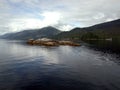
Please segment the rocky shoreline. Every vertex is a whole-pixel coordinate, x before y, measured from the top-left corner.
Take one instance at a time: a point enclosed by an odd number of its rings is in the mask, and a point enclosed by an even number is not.
[[[61,41],[55,40],[44,38],[40,39],[36,39],[38,40],[30,39],[27,41],[27,44],[32,45],[47,46],[58,46],[62,45],[69,46],[81,46],[79,45],[81,44],[70,41],[62,41],[64,40]]]

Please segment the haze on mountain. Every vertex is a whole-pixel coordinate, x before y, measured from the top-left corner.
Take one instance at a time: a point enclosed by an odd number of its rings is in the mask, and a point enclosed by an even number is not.
[[[53,27],[49,26],[50,27],[46,27],[39,29],[29,30],[25,30],[20,32],[14,33],[9,33],[1,36],[2,39],[6,39],[27,40],[32,38],[33,39],[46,38],[61,39],[68,39],[72,40],[76,39],[80,40],[87,39],[110,39],[108,38],[119,39],[120,41],[120,19],[116,20],[109,22],[104,23],[95,25],[90,27],[83,28],[79,28],[79,27],[73,29],[69,31],[63,32]]]
[[[95,25],[99,23],[101,23],[109,21],[116,20],[120,18],[120,4],[119,6],[120,0],[46,0],[48,1],[44,0],[0,0],[0,35],[7,33],[15,32],[19,32],[23,30],[28,30],[37,28],[41,28],[49,26],[51,26],[63,31],[68,31],[76,27],[87,27]]]
[[[39,29],[26,30],[14,33],[9,33],[1,36],[0,38],[5,39],[19,40],[24,40],[33,39],[37,39],[45,37],[48,38],[46,37],[51,37],[51,36],[59,34],[61,31],[57,29],[50,26],[46,27]]]
[[[90,27],[82,28],[78,28],[80,27],[75,28],[70,31],[62,32],[56,36],[55,37],[55,38],[60,39],[67,39],[65,38],[72,39],[82,39],[80,40],[87,39],[116,39],[120,40],[120,19],[116,20],[109,22],[98,24]]]

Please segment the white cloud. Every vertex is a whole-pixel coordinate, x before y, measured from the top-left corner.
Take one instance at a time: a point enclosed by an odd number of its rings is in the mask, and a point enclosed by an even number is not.
[[[44,12],[41,14],[39,15],[44,17],[42,18],[44,19],[33,18],[27,17],[23,17],[19,18],[19,17],[11,19],[7,25],[11,30],[13,32],[14,32],[26,29],[43,28],[41,27],[51,26],[52,25],[53,26],[59,23],[59,19],[60,20],[62,16],[61,17],[60,13],[56,12]],[[64,30],[63,28],[62,30]]]
[[[23,2],[23,0],[7,0],[13,3],[18,3]]]
[[[89,26],[100,23],[104,22],[109,21],[120,18],[120,4],[119,6],[120,0],[46,0],[48,1],[42,0],[0,0],[0,33],[19,31],[20,30],[32,28],[40,28],[49,25],[54,26],[62,30],[69,30],[75,27],[75,26],[80,27],[85,26]],[[76,24],[77,22],[77,26]]]
[[[96,19],[101,19],[105,17],[104,13],[99,13],[92,18]]]
[[[62,17],[60,13],[58,12],[44,12],[41,14],[44,18],[42,22],[43,25],[54,25],[59,23],[59,21]]]
[[[68,31],[74,28],[72,27],[74,26],[68,25],[62,25],[64,26],[60,26],[59,29],[61,30]]]

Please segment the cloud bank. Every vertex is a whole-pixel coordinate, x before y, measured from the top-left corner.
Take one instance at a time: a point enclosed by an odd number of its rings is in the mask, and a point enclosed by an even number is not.
[[[0,34],[2,34],[10,32],[15,32],[26,29],[41,28],[47,26],[53,26],[61,30],[69,30],[75,27],[86,27],[100,23],[113,20],[118,19],[120,18],[120,4],[119,6],[120,0],[78,0],[0,0]]]

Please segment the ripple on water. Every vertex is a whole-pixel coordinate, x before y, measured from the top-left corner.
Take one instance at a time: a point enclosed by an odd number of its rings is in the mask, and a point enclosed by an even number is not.
[[[77,47],[64,46],[47,48],[46,47],[32,46],[28,46],[23,44],[13,43],[5,41],[2,41],[0,45],[3,45],[1,46],[0,47],[0,58],[0,90],[38,90],[42,89],[53,90],[68,90],[66,89],[75,90],[105,90],[119,90],[120,88],[120,66],[119,62],[120,58],[117,55],[106,53],[89,48],[85,46]]]

